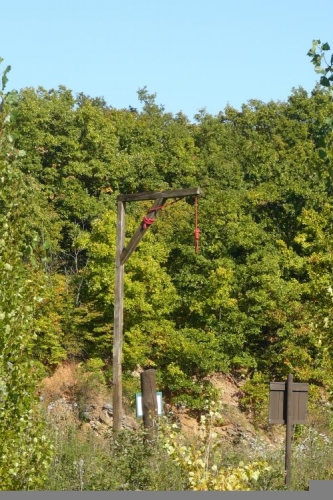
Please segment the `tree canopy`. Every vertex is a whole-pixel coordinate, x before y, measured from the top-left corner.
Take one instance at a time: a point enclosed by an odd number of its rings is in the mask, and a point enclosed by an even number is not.
[[[31,356],[50,370],[66,359],[101,358],[107,367],[111,362],[113,317],[116,198],[117,194],[201,186],[203,193],[199,205],[201,235],[199,256],[195,254],[193,242],[194,208],[192,199],[180,201],[164,210],[126,265],[124,370],[130,372],[138,366],[158,367],[160,387],[173,399],[181,398],[194,407],[200,406],[209,388],[205,382],[212,371],[244,371],[249,374],[259,372],[268,377],[284,377],[291,370],[298,379],[325,385],[332,383],[332,206],[332,146],[323,132],[332,113],[332,101],[328,89],[318,86],[309,94],[302,88],[294,89],[285,102],[251,100],[238,110],[229,105],[214,117],[202,109],[191,123],[185,115],[168,113],[144,87],[137,92],[143,109],[113,109],[102,100],[74,94],[63,85],[59,89],[27,88],[15,94],[15,119],[11,125],[11,145],[15,150],[16,173],[25,187],[24,193],[14,189],[21,202],[17,218],[12,220],[14,247],[29,249],[18,258],[23,273],[33,272],[33,281],[41,287],[33,308],[35,341],[30,344]],[[145,201],[127,205],[127,238],[131,237],[150,205]],[[321,62],[316,55],[317,43],[310,54],[316,63]],[[323,72],[331,85],[329,69]],[[2,214],[9,213],[3,204]]]

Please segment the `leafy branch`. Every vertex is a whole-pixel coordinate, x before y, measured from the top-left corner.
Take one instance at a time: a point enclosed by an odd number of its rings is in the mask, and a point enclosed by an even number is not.
[[[330,62],[328,63],[326,58],[326,54],[330,49],[330,45],[326,42],[322,44],[320,40],[313,40],[311,49],[308,51],[307,55],[311,58],[311,62],[314,66],[315,72],[322,75],[320,79],[320,84],[323,86],[328,88],[332,86],[333,80],[333,53],[330,58]]]
[[[311,62],[314,66],[315,73],[322,75],[321,76],[319,81],[320,85],[330,90],[332,99],[333,97],[332,87],[333,81],[333,53],[330,57],[328,62],[327,52],[331,50],[330,46],[327,42],[323,43],[318,39],[317,40],[313,40],[311,49],[308,51],[307,55],[311,58]],[[327,150],[333,143],[333,139],[329,138],[329,134],[333,132],[333,120],[331,117],[327,117],[324,125],[319,132],[318,137],[318,145],[322,147],[319,148],[319,154],[322,159],[327,159]]]

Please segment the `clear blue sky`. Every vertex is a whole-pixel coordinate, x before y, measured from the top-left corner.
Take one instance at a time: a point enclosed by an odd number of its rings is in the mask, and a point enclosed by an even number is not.
[[[18,0],[1,4],[0,55],[12,68],[7,89],[42,86],[49,89],[64,85],[76,93],[82,92],[93,97],[103,96],[108,104],[117,108],[138,107],[137,89],[147,86],[150,93],[157,93],[157,103],[164,105],[166,110],[175,113],[181,110],[191,119],[199,109],[205,107],[209,113],[216,114],[228,104],[238,108],[252,97],[263,101],[287,99],[293,87],[301,86],[310,92],[318,79],[306,54],[314,38],[333,44],[333,0],[327,0],[143,0],[59,0],[55,2],[44,0]]]

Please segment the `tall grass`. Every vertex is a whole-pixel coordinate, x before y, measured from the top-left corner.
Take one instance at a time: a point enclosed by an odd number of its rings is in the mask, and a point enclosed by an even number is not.
[[[84,430],[74,422],[54,421],[49,423],[49,434],[55,446],[55,453],[46,490],[133,490],[182,491],[187,483],[186,472],[171,459],[159,441],[152,446],[143,445],[143,430],[135,431],[125,430],[115,435],[109,430],[102,436],[97,434],[92,430]],[[309,425],[295,426],[292,447],[292,480],[290,490],[308,490],[310,480],[333,480],[333,439],[332,412],[324,408],[312,414]],[[285,446],[284,435],[285,429],[281,429],[280,440],[273,445],[263,437],[242,438],[234,442],[219,437],[219,445],[214,448],[212,460],[220,467],[233,467],[238,465],[240,461],[247,463],[266,460],[272,468],[261,477],[256,485],[257,490],[285,490],[284,477],[284,454]],[[197,438],[197,445],[203,444]]]
[[[55,448],[55,454],[49,474],[49,479],[45,489],[53,491],[60,490],[158,490],[183,490],[182,474],[177,465],[173,463],[159,444],[149,447],[143,445],[143,432],[123,430],[114,437],[111,431],[102,437],[98,436],[92,431],[83,432],[72,423],[49,429]]]

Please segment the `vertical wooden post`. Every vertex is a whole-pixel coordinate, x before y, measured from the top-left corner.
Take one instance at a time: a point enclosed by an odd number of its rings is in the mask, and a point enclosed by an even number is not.
[[[115,282],[114,324],[113,345],[113,429],[118,432],[122,427],[122,353],[123,329],[123,308],[124,286],[124,264],[121,263],[121,254],[124,248],[125,234],[125,204],[122,200],[117,202],[117,219],[116,242]]]
[[[287,398],[286,413],[286,439],[285,462],[285,483],[289,488],[291,480],[291,446],[292,442],[293,420],[292,395],[293,387],[293,375],[289,374],[287,378],[286,389],[287,395],[286,393]]]
[[[158,413],[157,401],[156,392],[156,384],[155,369],[147,369],[140,374],[141,380],[142,403],[143,419],[144,427],[146,432],[145,435],[145,442],[152,442],[157,432],[156,418]]]

